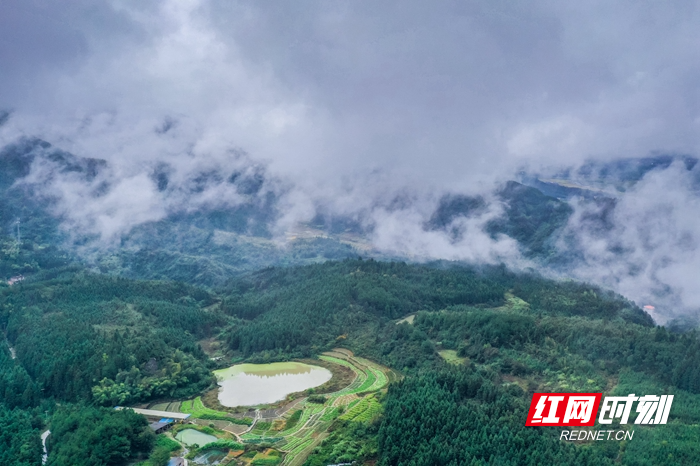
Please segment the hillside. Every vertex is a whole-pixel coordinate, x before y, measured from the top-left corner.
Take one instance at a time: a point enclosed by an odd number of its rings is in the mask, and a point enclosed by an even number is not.
[[[306,462],[311,466],[354,459],[378,460],[380,464],[462,464],[466,463],[537,464],[545,459],[560,464],[656,464],[655,459],[672,454],[683,464],[692,464],[700,453],[686,438],[693,437],[700,412],[699,342],[696,333],[677,334],[655,326],[647,314],[626,299],[586,284],[550,281],[531,274],[515,274],[501,267],[472,268],[442,262],[424,266],[368,260],[350,260],[291,268],[272,268],[241,277],[214,292],[174,283],[124,279],[95,274],[76,266],[52,268],[0,291],[0,323],[8,336],[1,355],[3,409],[14,408],[18,428],[9,442],[36,440],[41,424],[71,416],[83,423],[81,412],[100,406],[197,396],[213,386],[211,369],[235,361],[264,362],[312,357],[341,346],[403,374],[380,399],[382,410],[354,421],[342,417],[333,422],[328,440],[318,445]],[[579,445],[557,442],[551,429],[525,429],[523,419],[533,391],[602,391],[607,394],[641,390],[676,394],[669,426],[637,428],[635,443]],[[219,341],[225,360],[214,364],[200,348],[203,341]],[[94,411],[91,422],[119,423],[132,421],[112,419]],[[643,442],[651,456],[641,461],[635,453]],[[38,464],[38,450],[34,449],[24,464]],[[674,442],[660,432],[672,428]],[[69,404],[74,414],[57,408]]]
[[[583,284],[552,282],[534,276],[510,274],[502,269],[469,269],[439,266],[433,268],[365,261],[349,261],[295,269],[265,271],[231,285],[222,305],[226,312],[244,320],[227,334],[230,348],[261,362],[292,354],[309,354],[339,343],[361,354],[401,371],[406,378],[391,387],[383,400],[384,416],[362,425],[339,422],[330,438],[306,462],[311,466],[374,457],[382,464],[655,464],[666,458],[677,458],[678,464],[693,464],[700,452],[691,440],[697,431],[700,385],[697,334],[677,335],[654,325],[646,314],[622,298]],[[635,442],[573,445],[557,441],[555,429],[530,429],[523,422],[532,392],[572,391],[623,394],[634,391],[676,393],[672,423],[673,441],[659,428],[637,428]],[[398,318],[415,314],[411,323]]]
[[[162,437],[153,438],[139,419],[104,408],[120,405],[201,403],[216,385],[212,370],[241,362],[261,363],[332,356],[334,349],[352,351],[363,363],[401,376],[367,394],[358,387],[342,389],[303,412],[306,429],[288,427],[289,436],[266,437],[274,428],[262,422],[247,438],[250,457],[279,463],[263,449],[271,446],[311,466],[362,460],[368,464],[657,464],[670,458],[678,464],[696,464],[700,454],[694,442],[700,410],[700,344],[696,332],[680,333],[656,326],[650,316],[626,298],[589,284],[546,279],[535,273],[513,272],[502,266],[480,266],[440,261],[421,265],[391,261],[367,242],[372,232],[329,212],[287,233],[288,244],[281,248],[268,231],[276,217],[276,197],[264,192],[265,172],[244,169],[238,176],[190,179],[188,183],[232,184],[247,200],[234,209],[206,208],[171,212],[165,219],[136,226],[121,238],[119,245],[103,247],[91,237],[67,233],[56,203],[27,178],[35,163],[45,164],[56,177],[66,173],[83,183],[93,183],[108,166],[99,160],[77,158],[39,140],[27,140],[2,150],[0,262],[0,339],[0,416],[11,426],[0,446],[5,464],[40,465],[40,431],[52,425],[50,465],[75,465],[76,458],[91,457],[85,465],[110,464],[168,456]],[[606,394],[663,393],[676,395],[668,426],[637,428],[634,443],[560,443],[554,430],[525,428],[523,420],[533,392],[600,391]],[[504,212],[485,226],[490,236],[507,235],[517,241],[524,256],[543,265],[564,268],[577,258],[575,249],[561,253],[555,246],[573,211],[565,195],[552,197],[531,186],[512,181],[494,193]],[[460,220],[480,215],[486,207],[484,197],[444,196],[423,228],[461,240]],[[615,199],[582,196],[601,207],[599,218],[587,219],[603,229]],[[599,173],[633,184],[638,172],[622,167]],[[200,404],[195,413],[217,422],[230,416]],[[163,167],[152,179],[164,190],[175,189]],[[114,433],[115,447],[101,450],[95,446]],[[373,386],[371,370],[366,371],[367,386]]]

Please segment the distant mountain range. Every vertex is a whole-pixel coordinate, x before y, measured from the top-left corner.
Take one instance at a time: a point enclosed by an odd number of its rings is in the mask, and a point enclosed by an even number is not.
[[[110,168],[105,160],[77,157],[37,138],[26,138],[0,149],[0,223],[5,244],[10,244],[19,219],[24,247],[46,251],[47,261],[79,261],[105,273],[137,278],[180,280],[203,285],[218,285],[235,275],[273,265],[297,265],[358,256],[382,258],[397,258],[374,248],[371,242],[371,227],[363,226],[355,219],[321,209],[312,221],[289,228],[282,239],[273,235],[273,228],[280,215],[279,193],[270,188],[265,167],[251,163],[227,172],[207,171],[193,173],[185,179],[173,180],[173,168],[163,163],[153,166],[149,175],[156,190],[166,196],[187,198],[218,187],[233,188],[240,200],[233,206],[174,207],[162,220],[141,223],[121,237],[118,244],[105,247],[88,234],[72,231],[70,236],[59,227],[63,219],[56,208],[58,200],[44,190],[39,180],[29,178],[33,166],[49,167],[42,180],[68,175],[90,187],[89,196],[100,197],[110,192],[109,177],[104,175]],[[468,196],[456,193],[444,195],[422,227],[427,231],[443,231],[456,242],[463,236],[459,220],[481,215],[489,202],[503,203],[503,214],[487,223],[485,229],[491,236],[506,235],[518,241],[524,256],[551,268],[565,266],[576,258],[576,250],[560,251],[556,245],[573,211],[568,202],[575,197],[602,206],[597,217],[588,220],[598,228],[605,228],[606,218],[615,207],[615,198],[652,170],[665,170],[678,160],[690,171],[698,160],[685,156],[660,155],[652,157],[588,163],[577,169],[562,170],[550,176],[522,173],[518,181],[509,181],[490,196]],[[8,276],[40,270],[42,264],[17,264],[1,273]]]

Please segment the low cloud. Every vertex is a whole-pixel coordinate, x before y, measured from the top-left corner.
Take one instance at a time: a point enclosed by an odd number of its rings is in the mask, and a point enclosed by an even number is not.
[[[457,239],[444,230],[430,230],[425,228],[425,216],[411,208],[392,212],[380,209],[373,212],[374,228],[371,237],[372,244],[381,251],[399,256],[421,261],[438,258],[448,260],[490,264],[507,263],[512,267],[521,268],[530,264],[523,258],[517,241],[505,235],[494,237],[486,232],[486,224],[502,213],[496,204],[491,204],[491,208],[474,217],[463,217],[453,220],[449,226],[449,230],[456,229],[461,232]]]
[[[571,276],[611,288],[642,305],[655,306],[654,317],[663,322],[675,316],[700,314],[700,292],[695,271],[700,270],[700,219],[697,215],[700,204],[697,169],[689,170],[680,160],[667,169],[651,171],[639,182],[613,202],[593,203],[586,201],[574,202],[575,211],[563,236],[569,241],[562,240],[558,247],[562,251],[578,251],[582,255],[574,261],[575,266],[566,272]]]
[[[415,257],[527,264],[513,239],[484,233],[484,227],[502,209],[492,196],[495,189],[522,171],[538,172],[549,166],[579,166],[586,161],[641,156],[654,152],[699,154],[700,109],[696,91],[700,72],[700,13],[696,1],[649,4],[627,1],[562,3],[544,0],[523,4],[475,0],[467,2],[250,2],[207,0],[164,0],[152,3],[123,0],[58,4],[11,0],[0,6],[1,108],[13,111],[0,128],[0,145],[36,135],[77,156],[106,159],[108,166],[92,181],[68,174],[55,177],[48,162],[36,161],[30,181],[52,198],[66,230],[113,244],[137,225],[205,207],[233,207],[271,193],[278,199],[279,217],[273,232],[279,237],[293,226],[324,212],[354,219],[380,249]],[[697,204],[691,175],[677,168],[651,175],[619,198],[605,229],[595,232],[589,222],[591,203],[579,203],[561,248],[580,247],[580,263],[570,272],[573,276],[611,287],[641,302],[659,302],[671,312],[700,306],[689,273],[695,265],[697,226],[691,213]],[[462,237],[424,227],[444,193],[480,195],[491,200],[483,213],[455,220]],[[264,185],[253,195],[228,178],[236,171],[250,179],[256,170],[264,170]]]

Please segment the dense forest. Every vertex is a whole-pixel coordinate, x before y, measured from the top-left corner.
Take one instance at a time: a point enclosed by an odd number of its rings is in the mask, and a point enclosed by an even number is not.
[[[0,325],[7,339],[0,350],[0,388],[4,396],[0,414],[12,421],[13,429],[4,432],[5,455],[17,464],[36,464],[40,457],[39,434],[48,421],[52,427],[50,465],[73,464],[79,456],[95,459],[91,464],[117,464],[153,449],[147,430],[133,418],[98,408],[163,398],[174,399],[196,395],[213,386],[212,365],[198,342],[215,336],[227,345],[230,361],[264,362],[311,356],[340,345],[401,372],[404,379],[392,385],[382,399],[383,414],[369,422],[336,421],[327,440],[307,459],[309,466],[352,459],[376,460],[385,465],[427,464],[651,464],[631,455],[635,448],[612,444],[576,445],[559,441],[552,430],[525,428],[523,419],[534,391],[615,391],[626,379],[641,377],[654,391],[677,394],[671,424],[681,439],[689,436],[700,417],[700,342],[694,332],[675,333],[657,325],[636,305],[615,294],[586,284],[548,280],[531,273],[514,273],[502,267],[469,267],[448,263],[421,265],[358,259],[289,268],[270,268],[232,280],[220,289],[209,290],[174,282],[134,280],[97,274],[77,264],[48,267],[11,286],[0,287]],[[637,433],[651,453],[675,457],[678,464],[692,464],[699,451],[689,442],[666,442],[650,427]],[[97,449],[101,436],[113,436],[119,432],[108,450]],[[411,314],[414,320],[397,322]]]
[[[325,346],[336,344],[338,337],[348,338],[346,344],[362,351],[367,335],[374,334],[381,340],[384,331],[401,332],[389,324],[395,319],[421,311],[431,312],[456,308],[493,308],[505,305],[508,299],[519,299],[531,304],[530,316],[577,316],[598,317],[607,321],[614,319],[646,326],[653,326],[651,318],[632,303],[612,294],[593,287],[572,282],[553,282],[534,275],[512,273],[501,267],[471,268],[438,263],[428,267],[375,261],[348,260],[306,267],[286,269],[281,268],[265,270],[233,282],[223,292],[222,311],[241,320],[227,334],[229,345],[246,356],[256,353],[293,352],[307,354]],[[378,344],[366,342],[368,350]],[[392,361],[390,367],[405,367]]]
[[[625,298],[583,283],[550,281],[533,274],[513,273],[502,267],[468,267],[446,263],[419,265],[369,260],[349,260],[292,268],[271,268],[233,280],[217,291],[170,282],[132,280],[92,273],[77,265],[46,269],[12,286],[0,289],[0,324],[8,340],[0,350],[2,415],[14,421],[3,441],[10,446],[4,451],[20,464],[38,464],[37,436],[47,421],[52,425],[51,464],[71,464],[71,455],[96,454],[95,464],[119,464],[123,459],[148,452],[152,445],[136,422],[96,408],[161,398],[174,399],[198,394],[213,386],[212,367],[198,341],[215,336],[228,346],[230,360],[259,362],[311,356],[339,345],[400,371],[404,379],[392,385],[382,400],[383,415],[367,424],[338,420],[329,437],[308,460],[309,466],[351,458],[379,460],[380,464],[610,464],[655,464],[632,458],[619,444],[576,445],[558,441],[552,430],[525,428],[523,419],[534,391],[614,391],[628,378],[641,377],[654,391],[677,394],[672,425],[683,439],[700,419],[700,342],[694,332],[676,333],[655,325],[648,315]],[[678,458],[678,464],[690,464],[697,452],[690,444],[669,442],[664,445],[652,427],[636,433],[652,440],[648,450]],[[81,428],[97,436],[123,430],[113,457],[84,442],[73,445]],[[414,320],[397,322],[411,314]]]
[[[212,377],[205,364],[205,357],[195,340],[209,334],[224,322],[215,310],[205,310],[215,299],[205,291],[173,283],[142,282],[91,274],[69,269],[56,274],[47,274],[42,281],[26,281],[5,290],[0,296],[0,322],[17,353],[17,358],[44,395],[72,401],[94,397],[100,403],[120,404],[161,396],[180,396],[197,393],[212,384]]]
[[[534,273],[515,273],[502,266],[473,266],[444,262],[419,265],[388,261],[348,259],[356,250],[331,238],[300,240],[284,253],[274,252],[261,229],[257,238],[242,236],[245,212],[196,214],[140,227],[124,240],[129,247],[117,253],[79,255],[57,246],[81,239],[66,238],[42,201],[32,195],[32,187],[14,182],[26,174],[32,157],[46,157],[63,169],[89,180],[103,165],[98,161],[74,158],[32,139],[0,154],[8,169],[0,173],[0,217],[4,227],[0,238],[0,362],[0,417],[5,427],[0,435],[0,463],[33,466],[41,463],[40,434],[50,426],[49,465],[111,465],[148,457],[168,457],[139,417],[107,409],[119,405],[196,396],[215,386],[212,370],[217,366],[202,349],[202,341],[218,341],[226,357],[222,363],[267,362],[311,357],[340,346],[398,371],[401,376],[381,398],[381,414],[361,422],[338,418],[306,463],[311,466],[364,460],[382,465],[481,464],[698,464],[700,452],[696,442],[700,420],[700,342],[696,331],[660,328],[638,306],[620,296],[588,284],[545,279]],[[669,425],[637,428],[634,442],[561,443],[552,429],[526,428],[523,422],[533,391],[600,391],[610,394],[644,393],[675,394]],[[506,206],[504,217],[489,224],[489,232],[516,237],[528,257],[550,258],[552,239],[571,213],[566,203],[517,183],[509,183],[497,194]],[[449,229],[457,217],[471,215],[484,207],[480,198],[446,197],[425,228]],[[340,220],[319,218],[329,228],[350,228]],[[283,266],[252,270],[273,262]]]
[[[50,447],[51,451],[47,464],[51,466],[71,465],[76,466],[111,465],[119,465],[139,454],[148,454],[155,444],[155,434],[148,428],[146,419],[130,410],[118,410],[79,406],[59,409],[52,418],[51,425]]]
[[[696,435],[700,398],[698,337],[695,332],[675,333],[654,325],[652,319],[635,305],[621,297],[586,284],[549,281],[532,274],[516,274],[499,267],[468,268],[439,263],[424,266],[356,260],[299,268],[266,270],[230,284],[223,293],[222,310],[238,319],[225,334],[231,349],[243,357],[263,361],[314,353],[339,344],[403,372],[404,379],[391,387],[384,400],[384,414],[371,425],[357,425],[339,420],[330,436],[306,462],[309,466],[357,459],[374,459],[385,465],[478,464],[657,464],[663,457],[672,464],[693,464],[699,457],[700,450],[685,439]],[[680,440],[676,443],[653,428],[636,429],[639,442],[629,446],[611,442],[580,446],[558,441],[556,429],[534,429],[523,426],[531,395],[536,391],[600,391],[619,394],[640,391],[640,384],[629,383],[643,380],[649,393],[675,393],[677,401],[672,412],[677,419],[668,426]],[[414,321],[396,322],[410,313]],[[639,455],[641,443],[646,455]]]
[[[34,418],[30,412],[18,409],[9,409],[5,403],[0,403],[0,421],[3,427],[0,433],[0,464],[4,464],[16,466],[30,466],[40,464],[42,450],[39,429],[42,425],[41,420]]]

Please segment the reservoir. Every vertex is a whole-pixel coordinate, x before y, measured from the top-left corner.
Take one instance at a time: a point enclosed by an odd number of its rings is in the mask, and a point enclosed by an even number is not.
[[[284,362],[280,363],[260,364],[243,364],[235,365],[225,369],[214,371],[220,387],[218,398],[221,404],[228,407],[243,406],[253,406],[261,404],[273,403],[284,399],[288,394],[319,386],[330,380],[332,376],[331,372],[324,368],[297,362]]]

